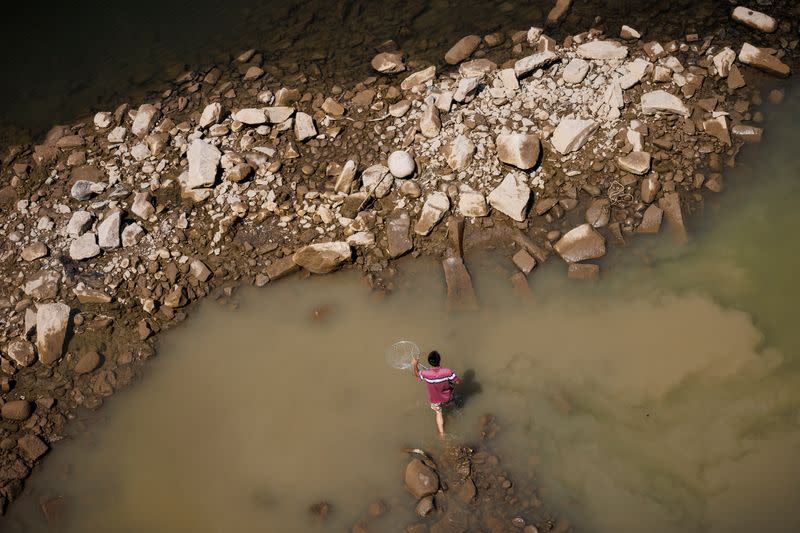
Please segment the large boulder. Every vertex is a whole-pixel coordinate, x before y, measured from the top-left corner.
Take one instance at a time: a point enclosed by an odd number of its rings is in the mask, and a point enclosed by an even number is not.
[[[529,170],[536,166],[539,159],[540,151],[540,141],[538,136],[531,134],[511,133],[513,134],[501,134],[497,136],[496,141],[497,154],[501,162],[512,165],[523,170]]]
[[[517,221],[524,221],[526,216],[527,207],[530,199],[530,189],[523,176],[520,176],[515,173],[508,173],[503,180],[488,196],[489,203],[496,209]]]
[[[202,187],[207,187],[213,185],[216,180],[217,171],[222,154],[218,148],[201,139],[195,139],[190,145],[187,152],[187,156],[189,165],[188,173],[184,182],[187,187],[192,189]]]
[[[44,364],[51,364],[57,361],[62,355],[65,340],[69,323],[70,307],[62,303],[53,303],[49,304],[40,304],[37,311],[36,328],[36,344],[40,361]]]
[[[557,253],[568,263],[583,261],[584,260],[602,257],[606,252],[604,236],[598,233],[589,223],[585,223],[575,228],[566,233],[554,246]]]
[[[338,268],[345,262],[349,261],[352,257],[352,252],[350,246],[344,241],[312,244],[301,249],[292,256],[294,263],[303,268],[313,273],[320,274],[326,274]]]
[[[415,458],[406,466],[404,474],[404,482],[406,487],[413,496],[417,499],[421,499],[427,496],[435,494],[438,490],[439,486],[439,478],[437,473],[420,460]]]

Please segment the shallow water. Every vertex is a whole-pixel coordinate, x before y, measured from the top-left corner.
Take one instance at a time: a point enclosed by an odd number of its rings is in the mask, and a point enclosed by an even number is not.
[[[748,153],[728,181],[729,190],[696,226],[689,246],[677,248],[663,238],[642,242],[606,263],[604,282],[598,285],[569,284],[556,260],[533,275],[533,302],[521,303],[508,286],[505,258],[468,257],[483,310],[471,316],[446,315],[441,277],[435,261],[404,266],[401,288],[387,300],[377,302],[354,274],[343,274],[242,291],[237,311],[207,302],[182,327],[166,337],[144,380],[112,400],[76,439],[56,447],[29,484],[28,493],[0,523],[4,531],[39,531],[45,526],[37,506],[46,496],[65,495],[69,510],[64,531],[341,531],[363,517],[370,502],[382,497],[392,510],[373,526],[377,531],[397,531],[412,520],[412,503],[400,483],[404,445],[437,450],[433,420],[420,385],[407,373],[388,368],[382,353],[394,339],[412,338],[425,350],[437,348],[457,371],[471,376],[466,407],[448,421],[455,440],[474,441],[480,414],[495,413],[502,429],[494,446],[516,480],[536,479],[544,501],[583,531],[659,532],[797,531],[800,526],[800,454],[800,336],[794,323],[798,287],[791,281],[799,265],[792,235],[800,226],[794,203],[800,187],[795,177],[800,165],[791,149],[791,120],[773,121],[768,144]],[[326,528],[314,523],[307,508],[317,501],[330,501],[335,509]],[[786,117],[799,115],[797,103],[781,108]],[[329,309],[323,322],[310,319],[317,308]]]

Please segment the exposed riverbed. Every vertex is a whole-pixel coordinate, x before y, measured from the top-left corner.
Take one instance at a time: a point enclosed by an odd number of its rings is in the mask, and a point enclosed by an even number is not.
[[[455,439],[476,440],[478,415],[495,413],[501,428],[496,444],[514,479],[535,475],[545,501],[558,507],[582,531],[796,531],[798,527],[800,420],[800,378],[796,355],[800,339],[791,317],[798,290],[789,281],[799,262],[784,238],[800,227],[792,199],[798,194],[798,160],[790,150],[792,122],[777,121],[768,145],[744,158],[718,211],[685,249],[661,241],[641,244],[598,285],[569,284],[556,264],[537,274],[533,302],[521,303],[492,257],[469,258],[483,307],[476,315],[446,315],[437,265],[423,261],[403,266],[401,289],[378,303],[353,274],[281,283],[264,290],[241,291],[237,310],[209,302],[159,345],[161,354],[144,379],[87,422],[89,430],[53,452],[45,469],[31,479],[28,493],[1,522],[4,531],[36,531],[44,527],[38,505],[44,497],[63,494],[68,507],[66,531],[212,531],[307,530],[313,523],[306,509],[314,501],[329,500],[336,508],[328,523],[331,531],[351,526],[375,498],[384,498],[392,510],[379,522],[385,531],[396,531],[413,519],[410,500],[398,480],[406,445],[437,449],[432,418],[420,387],[409,375],[384,366],[383,349],[396,338],[413,338],[426,349],[437,348],[456,369],[471,376],[466,406],[449,424]],[[636,258],[644,254],[654,259],[648,269]],[[321,320],[312,320],[314,309],[326,309]]]

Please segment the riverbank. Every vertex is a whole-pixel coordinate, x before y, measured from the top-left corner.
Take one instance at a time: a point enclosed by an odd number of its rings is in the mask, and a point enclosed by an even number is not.
[[[781,91],[760,90],[767,81],[747,62],[782,73],[779,63],[793,64],[796,28],[790,25],[774,33],[752,32],[749,43],[783,50],[781,59],[762,51],[751,60],[745,42],[720,35],[677,36],[677,41],[654,43],[627,30],[623,36],[590,32],[557,43],[538,30],[508,31],[460,41],[440,65],[424,65],[387,43],[372,61],[376,74],[351,87],[317,87],[312,66],[274,73],[255,50],[244,52],[234,62],[184,74],[156,101],[100,113],[72,126],[53,128],[42,145],[15,148],[4,161],[2,267],[4,272],[2,494],[13,501],[30,469],[60,437],[77,408],[98,408],[106,397],[135,378],[144,361],[153,355],[156,335],[184,320],[192,302],[207,296],[225,299],[241,284],[266,285],[288,275],[327,272],[345,266],[361,269],[376,291],[391,290],[395,259],[406,254],[441,256],[453,308],[477,307],[463,253],[492,247],[520,268],[509,282],[524,290],[537,265],[559,255],[571,277],[596,279],[606,247],[625,243],[640,233],[659,233],[662,219],[679,239],[686,239],[685,219],[702,206],[704,195],[722,192],[724,165],[731,165],[743,143],[761,138],[758,104],[781,99]],[[295,80],[286,86],[275,81],[288,76]]]

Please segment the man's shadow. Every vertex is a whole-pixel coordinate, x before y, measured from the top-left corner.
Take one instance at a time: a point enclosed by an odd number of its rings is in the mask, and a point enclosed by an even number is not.
[[[482,386],[475,379],[475,371],[472,369],[468,369],[461,375],[461,381],[455,387],[454,402],[454,406],[459,409],[463,408],[468,401],[474,396],[482,392]]]

